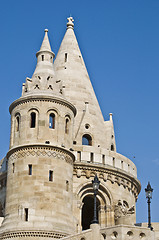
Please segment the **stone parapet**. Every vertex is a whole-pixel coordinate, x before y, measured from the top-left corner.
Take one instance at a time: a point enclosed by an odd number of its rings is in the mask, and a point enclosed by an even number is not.
[[[78,148],[80,149],[73,152],[76,158],[76,162],[83,162],[92,163],[100,165],[104,167],[107,167],[107,165],[111,166],[115,168],[120,169],[134,176],[135,177],[137,177],[137,170],[135,165],[131,160],[124,156],[120,154],[113,151],[108,151],[104,149],[92,147],[90,146],[82,146]]]

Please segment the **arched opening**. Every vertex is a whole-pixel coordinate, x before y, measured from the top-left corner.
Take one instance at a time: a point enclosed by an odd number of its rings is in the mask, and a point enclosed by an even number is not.
[[[31,114],[31,119],[30,126],[31,128],[35,128],[36,124],[36,114],[37,113],[33,112]]]
[[[16,118],[16,132],[20,131],[19,130],[20,118],[18,115]]]
[[[88,134],[84,134],[82,137],[82,145],[85,145],[92,146],[92,137]]]
[[[82,214],[82,230],[85,230],[90,228],[90,225],[93,219],[94,213],[94,199],[93,195],[89,195],[85,197],[84,197],[83,201]],[[100,204],[98,198],[97,201],[96,207],[97,213],[97,220],[98,218],[98,212],[99,206]]]
[[[65,123],[65,133],[68,134],[69,132],[69,118],[66,118]]]
[[[49,116],[49,128],[54,129],[55,129],[55,114],[53,113],[52,112]]]

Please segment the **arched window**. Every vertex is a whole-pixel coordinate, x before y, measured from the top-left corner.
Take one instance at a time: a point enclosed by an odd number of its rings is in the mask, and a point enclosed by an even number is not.
[[[49,128],[54,129],[55,129],[55,114],[53,113],[52,112],[49,116]]]
[[[20,118],[18,115],[16,118],[16,132],[20,131],[19,130]]]
[[[31,116],[30,125],[31,128],[35,128],[36,124],[36,114],[37,113],[33,112],[29,115]]]
[[[84,134],[82,138],[82,145],[87,145],[92,146],[92,137],[90,135],[86,134]]]
[[[69,118],[66,118],[65,121],[65,133],[68,134],[69,132]]]

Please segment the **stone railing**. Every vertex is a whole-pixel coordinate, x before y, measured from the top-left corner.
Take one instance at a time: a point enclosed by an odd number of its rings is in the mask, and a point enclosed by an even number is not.
[[[75,158],[77,162],[83,162],[92,163],[96,164],[101,165],[104,167],[107,167],[107,165],[120,169],[129,173],[136,177],[137,177],[137,170],[135,165],[131,160],[124,156],[118,153],[112,151],[108,151],[103,149],[99,152],[94,147],[88,146],[82,148],[82,151],[74,151]]]
[[[103,237],[103,239],[110,240],[114,239],[121,240],[133,239],[136,240],[156,240],[155,235],[155,233],[148,228],[139,227],[131,225],[130,226],[122,225],[118,225],[113,227],[108,227],[100,230],[101,233]]]

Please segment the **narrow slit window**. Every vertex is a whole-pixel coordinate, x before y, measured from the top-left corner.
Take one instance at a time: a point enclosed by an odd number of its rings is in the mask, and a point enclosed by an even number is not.
[[[113,156],[113,167],[115,167],[115,158]]]
[[[112,143],[111,147],[111,151],[114,151],[114,145]]]
[[[15,165],[16,164],[12,163],[12,170],[14,174],[15,169]]]
[[[18,115],[16,118],[16,129],[17,133],[19,131],[19,127],[20,119]]]
[[[102,163],[105,164],[105,155],[102,155]]]
[[[36,124],[36,114],[37,113],[33,112],[31,114],[31,121],[30,126],[31,128],[35,128]]]
[[[123,161],[121,161],[121,167],[123,170]]]
[[[66,190],[68,193],[69,189],[69,182],[70,181],[66,180]]]
[[[67,53],[65,53],[65,62],[67,62]]]
[[[55,129],[55,114],[51,113],[49,116],[49,128],[54,129]]]
[[[53,171],[51,170],[49,170],[49,181],[53,181]]]
[[[28,221],[28,208],[26,208],[24,209],[25,213],[25,221]]]
[[[65,133],[68,134],[69,132],[69,120],[70,119],[66,118],[65,123]]]
[[[90,153],[90,162],[93,163],[94,159],[94,154],[92,153]]]
[[[44,61],[44,55],[42,55],[42,61]]]
[[[28,166],[28,175],[32,175],[32,165],[30,163]]]

